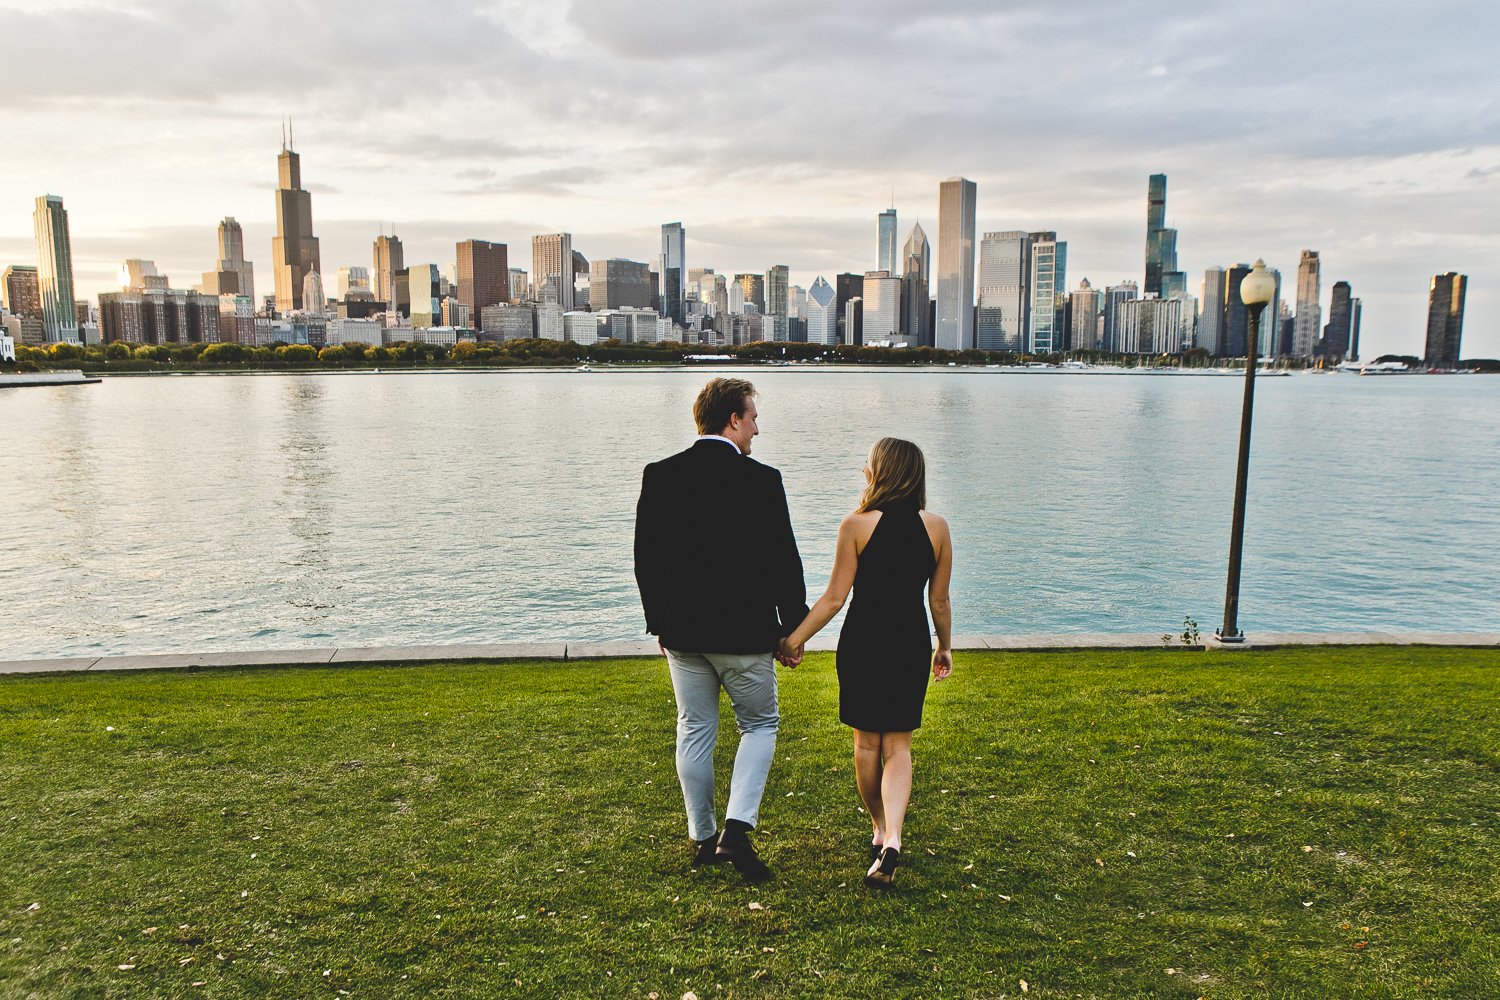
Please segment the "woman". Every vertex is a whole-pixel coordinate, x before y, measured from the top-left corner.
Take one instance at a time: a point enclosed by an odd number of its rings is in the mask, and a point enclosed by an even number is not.
[[[796,659],[805,643],[838,613],[853,588],[854,599],[840,635],[837,656],[840,720],[855,730],[855,767],[858,790],[873,824],[870,866],[864,880],[870,887],[891,887],[901,853],[903,824],[911,790],[911,733],[920,726],[928,675],[943,681],[952,671],[950,583],[952,556],[949,528],[944,518],[925,510],[925,461],[917,445],[887,436],[872,446],[864,470],[867,484],[858,509],[844,518],[838,532],[835,562],[827,589],[800,625],[783,641],[782,656]],[[921,589],[925,586],[939,645],[934,653]]]

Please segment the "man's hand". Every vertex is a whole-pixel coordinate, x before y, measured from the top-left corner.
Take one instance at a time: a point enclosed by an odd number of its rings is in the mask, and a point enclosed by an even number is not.
[[[804,647],[800,646],[793,647],[788,644],[788,637],[781,637],[775,659],[783,665],[794,668],[803,660]]]

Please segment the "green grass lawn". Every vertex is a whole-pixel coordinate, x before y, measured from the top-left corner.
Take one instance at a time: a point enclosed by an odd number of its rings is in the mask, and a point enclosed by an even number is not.
[[[1018,996],[1039,997],[1493,997],[1500,974],[1500,651],[1401,647],[1236,652],[960,653],[953,679],[932,689],[915,748],[915,790],[897,891],[883,896],[861,887],[868,830],[853,786],[849,733],[837,723],[832,656],[818,653],[782,677],[783,726],[756,841],[777,879],[752,890],[729,867],[693,872],[673,764],[674,709],[664,663],[647,660],[0,677],[0,997],[533,996]],[[734,742],[727,702],[720,752],[721,804]]]

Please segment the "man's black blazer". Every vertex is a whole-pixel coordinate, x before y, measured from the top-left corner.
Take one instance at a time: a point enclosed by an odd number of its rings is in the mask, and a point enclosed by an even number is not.
[[[736,451],[727,441],[704,439],[682,452],[645,467],[637,513],[635,541],[635,570],[648,628],[666,648],[687,652],[759,653],[775,650],[780,638],[790,633],[807,613],[805,582],[780,472]]]

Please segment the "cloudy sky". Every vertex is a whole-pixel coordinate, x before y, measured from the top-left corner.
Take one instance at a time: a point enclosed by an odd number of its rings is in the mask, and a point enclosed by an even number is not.
[[[1168,173],[1168,215],[1192,289],[1206,267],[1263,257],[1293,284],[1299,248],[1322,251],[1324,310],[1333,281],[1346,278],[1364,301],[1364,353],[1421,353],[1429,277],[1451,269],[1470,275],[1464,356],[1500,356],[1500,104],[1494,47],[1500,6],[1485,1],[1200,3],[829,0],[721,2],[585,0],[395,3],[185,0],[0,0],[4,61],[0,108],[0,264],[33,263],[32,200],[44,192],[66,199],[81,295],[111,289],[122,258],[149,257],[182,288],[214,265],[216,221],[229,214],[243,223],[259,291],[269,293],[275,161],[284,117],[292,117],[329,285],[338,266],[371,264],[371,240],[393,222],[410,262],[449,263],[455,241],[473,237],[510,243],[514,266],[529,267],[532,234],[568,230],[586,257],[653,258],[663,221],[685,223],[689,264],[732,273],[788,263],[794,282],[875,266],[875,215],[895,199],[902,237],[918,218],[935,241],[938,181],[955,174],[977,181],[979,230],[1053,229],[1069,242],[1069,287],[1142,279],[1146,175]]]

